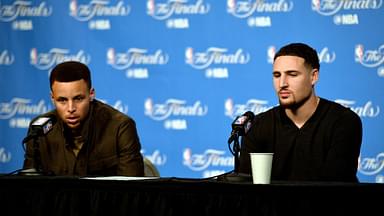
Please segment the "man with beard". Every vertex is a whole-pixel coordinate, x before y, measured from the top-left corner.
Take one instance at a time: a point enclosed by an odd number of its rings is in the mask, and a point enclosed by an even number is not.
[[[319,78],[320,65],[316,50],[303,43],[292,43],[281,48],[274,57],[273,68],[273,84],[279,100],[280,105],[260,114],[256,115],[249,131],[243,138],[241,147],[239,173],[251,174],[250,158],[249,153],[254,152],[270,152],[274,153],[272,165],[271,181],[325,181],[358,182],[357,174],[358,161],[362,139],[362,123],[358,115],[349,109],[339,104],[317,96],[314,88]]]

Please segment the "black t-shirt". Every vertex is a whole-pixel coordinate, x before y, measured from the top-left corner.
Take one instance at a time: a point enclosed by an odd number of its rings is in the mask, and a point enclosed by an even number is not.
[[[362,138],[362,124],[358,115],[349,109],[337,103],[324,99],[320,99],[319,105],[314,113],[300,129],[287,117],[282,106],[278,106],[257,115],[250,130],[247,135],[243,137],[240,155],[240,159],[239,172],[251,174],[249,152],[274,152],[271,180],[315,181],[341,181],[358,182],[356,175]]]

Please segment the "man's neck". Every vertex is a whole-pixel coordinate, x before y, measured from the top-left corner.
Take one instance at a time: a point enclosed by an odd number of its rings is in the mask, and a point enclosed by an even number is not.
[[[293,109],[289,108],[285,108],[285,112],[287,115],[294,123],[298,128],[301,128],[311,116],[312,116],[316,109],[319,102],[320,98],[314,95],[311,96],[311,97],[300,106]]]
[[[72,136],[75,137],[81,136],[81,129],[77,128],[79,129],[72,129],[71,132]]]

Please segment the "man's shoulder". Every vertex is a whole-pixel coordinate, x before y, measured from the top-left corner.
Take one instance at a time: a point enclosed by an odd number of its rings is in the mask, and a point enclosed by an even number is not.
[[[281,107],[279,106],[275,106],[270,108],[269,109],[262,112],[257,113],[256,116],[260,118],[266,117],[278,114],[280,111]]]
[[[336,101],[332,101],[328,99],[322,98],[321,97],[322,104],[327,107],[331,110],[333,110],[337,112],[353,112],[350,108],[343,105],[337,102],[337,99]]]
[[[278,116],[279,116],[280,110],[281,109],[280,106],[276,106],[262,112],[256,113],[255,117],[255,121],[264,122],[262,121],[270,122],[270,121]]]
[[[120,121],[118,122],[129,121],[133,121],[133,119],[131,117],[112,106],[108,104],[101,101],[95,100],[94,103],[94,113],[95,117],[100,119],[104,121],[107,120]]]
[[[326,110],[330,113],[332,113],[332,115],[340,117],[344,117],[348,116],[350,118],[360,119],[360,118],[357,113],[356,113],[348,107],[341,104],[336,101],[332,101],[328,99],[321,98],[322,102],[322,106],[325,107],[325,111]]]

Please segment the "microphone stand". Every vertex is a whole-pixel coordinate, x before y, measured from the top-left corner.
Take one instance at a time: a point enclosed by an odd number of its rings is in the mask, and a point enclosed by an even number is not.
[[[41,168],[41,158],[40,154],[38,138],[37,136],[33,136],[32,138],[33,140],[33,163],[34,167],[33,168],[25,169],[21,170],[18,174],[20,175],[27,176],[39,176],[44,175],[44,173]]]
[[[233,147],[233,151],[232,153],[234,156],[234,173],[237,174],[239,170],[239,162],[240,164],[239,160],[240,150],[239,137],[238,133],[235,133],[234,143]]]
[[[251,182],[252,180],[251,176],[246,174],[243,174],[239,173],[239,169],[240,161],[239,157],[240,155],[240,150],[239,133],[236,131],[233,135],[233,143],[234,141],[233,149],[231,149],[231,145],[230,147],[231,142],[229,142],[229,146],[230,150],[234,157],[234,170],[231,172],[224,175],[218,177],[217,180],[220,181],[240,182]]]

